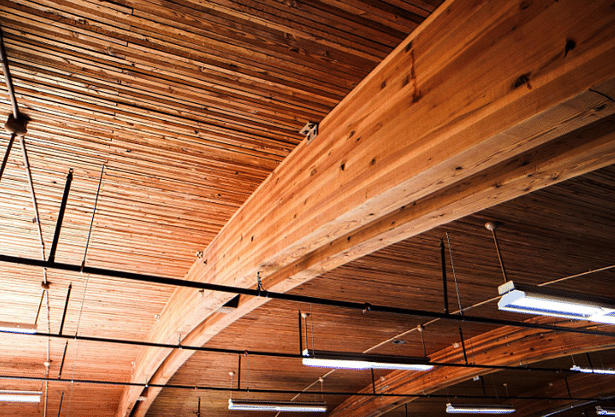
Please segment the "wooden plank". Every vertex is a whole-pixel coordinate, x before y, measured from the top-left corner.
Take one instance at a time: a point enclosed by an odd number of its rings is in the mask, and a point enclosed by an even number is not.
[[[444,5],[410,36],[322,122],[320,136],[310,144],[301,144],[252,195],[206,250],[203,260],[195,263],[186,278],[253,287],[257,270],[261,273],[266,289],[287,290],[345,262],[445,222],[570,177],[613,163],[615,139],[609,125],[593,125],[587,130],[573,131],[612,113],[613,108],[603,96],[582,93],[615,75],[615,62],[609,59],[615,52],[615,16],[607,1],[581,6],[572,1],[536,1],[524,9],[505,1],[478,3],[468,0],[451,0]],[[229,297],[216,295],[204,301],[188,291],[177,290],[150,336],[152,340],[172,340],[195,330],[194,340],[208,340],[208,328],[199,326]],[[136,367],[135,378],[155,374],[164,356],[145,350]],[[126,416],[133,408],[139,390],[126,390],[117,416]],[[184,359],[172,356],[167,367],[160,368],[160,381],[167,379]],[[144,416],[149,403],[139,404],[135,416]],[[538,175],[534,178],[533,165],[524,164],[527,158],[536,163]],[[587,142],[578,141],[576,135],[585,135]],[[463,193],[459,202],[452,193]]]

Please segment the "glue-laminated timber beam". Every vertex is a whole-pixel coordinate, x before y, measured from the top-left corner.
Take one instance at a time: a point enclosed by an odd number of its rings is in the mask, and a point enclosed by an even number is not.
[[[309,144],[302,142],[240,208],[189,271],[187,279],[254,288],[259,271],[266,289],[284,292],[332,268],[433,227],[571,177],[615,162],[610,122],[572,135],[589,135],[588,143],[564,135],[613,113],[612,84],[598,85],[615,76],[615,14],[609,2],[541,1],[521,4],[507,1],[450,0],[441,6],[320,123],[320,135]],[[214,312],[231,297],[178,288],[150,334],[150,341],[176,343],[179,337],[191,345],[204,343],[239,317],[262,304],[263,300],[246,300],[234,313],[223,317]],[[134,380],[167,381],[190,356],[187,352],[172,353],[146,349],[141,354],[133,375]],[[135,405],[140,390],[127,389],[118,408],[118,416],[127,416]],[[147,400],[138,404],[134,416],[143,416],[156,395],[150,391]],[[464,194],[460,200],[450,192]],[[592,129],[602,131],[594,137]]]
[[[506,327],[502,327],[474,337],[467,341],[472,345],[472,360],[478,363],[488,363],[492,365],[510,365],[529,364],[575,354],[608,349],[615,347],[615,340],[583,335],[579,337],[562,333],[554,333]],[[413,393],[430,394],[478,376],[485,375],[496,371],[465,368],[450,369],[436,368],[430,372],[422,373],[403,371],[395,371],[387,375],[384,380],[376,381],[376,392],[394,393],[408,395]],[[396,398],[388,396],[374,397],[353,396],[347,399],[329,414],[330,417],[374,417],[379,416],[413,399]],[[438,361],[463,362],[463,355],[460,347],[450,347],[429,356],[434,359],[438,357]],[[531,320],[544,323],[553,319],[541,317]],[[360,393],[369,392],[373,389],[371,385],[362,389]],[[577,393],[576,398],[585,396]],[[538,392],[530,394],[539,396]],[[578,326],[579,322],[572,324]]]

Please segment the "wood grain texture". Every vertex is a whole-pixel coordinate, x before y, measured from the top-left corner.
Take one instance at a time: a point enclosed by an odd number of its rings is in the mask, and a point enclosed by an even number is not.
[[[506,2],[488,5],[454,1],[446,3],[406,40],[322,121],[319,140],[299,146],[242,206],[204,253],[204,261],[197,261],[186,278],[253,287],[257,270],[262,274],[266,287],[283,292],[347,261],[482,208],[524,194],[563,175],[563,179],[612,163],[612,136],[603,136],[605,149],[599,145],[592,151],[569,148],[556,138],[595,120],[595,108],[608,109],[606,101],[594,106],[582,93],[612,77],[613,69],[605,64],[615,47],[608,22],[614,17],[607,3],[576,9],[573,3],[534,3],[525,9]],[[177,290],[150,336],[154,340],[171,340],[194,331],[187,340],[205,342],[211,335],[204,320],[228,299],[219,295],[203,298],[184,290]],[[151,375],[166,381],[187,357],[186,353],[173,354],[162,368],[163,353],[145,351],[138,363],[137,375]],[[538,175],[539,181],[517,169],[528,155],[543,152],[552,166]],[[446,206],[446,194],[464,189],[477,203]],[[118,415],[125,415],[134,403],[139,390],[128,391]],[[426,210],[415,224],[412,206],[427,201]],[[574,54],[561,51],[568,37],[575,37]],[[144,415],[148,403],[140,403],[136,415]],[[390,220],[399,211],[413,214]],[[579,142],[568,135],[569,144]],[[450,217],[439,215],[442,208]]]

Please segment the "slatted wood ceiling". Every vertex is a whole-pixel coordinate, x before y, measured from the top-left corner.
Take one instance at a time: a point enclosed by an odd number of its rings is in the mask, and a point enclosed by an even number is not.
[[[440,4],[440,0],[209,0],[1,0],[0,20],[21,111],[31,118],[26,141],[47,256],[68,170],[74,168],[74,178],[56,259],[79,265],[83,260],[99,179],[101,185],[86,265],[183,278],[198,252],[206,246],[253,191],[302,139],[297,131],[308,121],[319,121]],[[501,277],[491,238],[482,225],[488,218],[503,221],[500,242],[510,277],[534,284],[613,263],[615,168],[610,167],[510,202],[382,250],[322,276],[293,291],[297,293],[423,309],[442,309],[438,242],[450,232],[462,306],[468,306],[494,296]],[[174,288],[50,271],[50,321],[43,302],[38,328],[58,332],[68,285],[73,284],[64,333],[144,341]],[[360,352],[417,327],[421,320],[312,306],[315,342],[318,348]],[[40,259],[41,251],[20,144],[16,143],[0,183],[0,253]],[[214,347],[297,352],[296,309],[307,311],[311,307],[276,301],[254,311],[214,338],[209,345]],[[62,377],[129,381],[139,347],[69,341]],[[0,321],[34,321],[41,297],[41,269],[4,265],[0,265]],[[84,384],[50,383],[48,415],[57,415],[61,392],[65,393],[61,416],[115,416],[123,387]],[[305,369],[294,359],[249,358],[250,375],[243,381],[252,387],[319,391],[320,369]],[[47,342],[44,338],[3,334],[0,338],[0,375],[43,376]],[[226,408],[228,394],[164,389],[147,416],[193,415],[199,395],[205,415],[232,416]],[[196,353],[169,382],[229,387],[228,371],[236,369],[236,356]],[[439,321],[425,330],[425,350],[432,354],[459,341],[456,326]],[[369,374],[338,370],[325,379],[324,390],[359,391],[372,381]],[[561,287],[592,293],[612,293],[613,272],[606,272],[563,283]],[[399,337],[405,344],[384,343],[375,352],[421,355],[424,347],[417,331]],[[518,376],[504,374],[492,377],[496,387],[507,381],[512,393],[543,389],[548,377],[538,377],[520,391]],[[43,415],[43,405],[0,405],[1,416]],[[442,402],[418,401],[409,405],[413,415],[442,415]],[[58,376],[65,341],[50,340],[51,376]],[[0,380],[0,389],[40,389],[40,382]],[[0,89],[0,113],[8,116],[11,104],[4,88]],[[494,327],[468,325],[463,329],[470,338]],[[493,315],[493,303],[475,309],[475,315]],[[330,411],[347,398],[327,397]],[[458,393],[476,390],[471,381],[456,388]],[[0,150],[7,149],[8,135],[0,135]],[[456,306],[455,293],[450,292],[449,303]],[[388,416],[404,415],[397,409]]]

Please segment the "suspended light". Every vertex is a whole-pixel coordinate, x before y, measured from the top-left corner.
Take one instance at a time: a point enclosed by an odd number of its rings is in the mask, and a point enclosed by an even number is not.
[[[327,408],[325,402],[280,402],[251,400],[251,401],[229,399],[229,410],[248,411],[259,411],[282,412],[326,412]]]
[[[570,368],[573,371],[584,373],[604,374],[611,375],[615,375],[615,370],[608,368],[610,369],[598,368],[584,368],[576,365]]]
[[[600,406],[596,406],[595,408],[596,410],[596,414],[599,415],[615,415],[615,408],[611,407],[606,407],[604,408]]]
[[[390,369],[397,370],[426,371],[432,369],[433,365],[429,364],[428,358],[418,357],[394,356],[366,354],[356,354],[333,352],[304,350],[303,364],[307,366],[328,368],[361,370],[364,369]]]
[[[0,402],[9,402],[32,403],[39,403],[41,398],[42,393],[38,391],[20,391],[0,390]]]
[[[0,322],[0,331],[5,332],[19,333],[26,334],[32,334],[36,333],[36,325],[27,323]]]
[[[499,293],[502,297],[498,303],[499,310],[507,311],[550,316],[581,320],[585,320],[608,324],[615,324],[615,300],[598,297],[587,296],[567,291],[553,290],[542,287],[537,287],[525,285],[517,285],[510,281],[498,287]]]
[[[449,402],[446,406],[446,412],[449,413],[472,414],[509,414],[515,412],[515,408],[510,405],[454,405]]]

